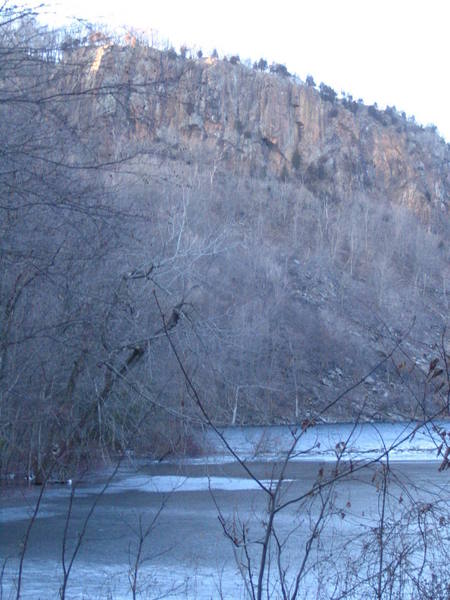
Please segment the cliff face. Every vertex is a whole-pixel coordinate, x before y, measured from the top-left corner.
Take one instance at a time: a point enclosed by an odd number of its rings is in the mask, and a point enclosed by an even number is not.
[[[122,126],[133,139],[171,153],[174,157],[228,169],[237,174],[270,175],[282,178],[296,178],[315,194],[339,201],[358,191],[383,197],[421,213],[426,219],[434,211],[448,211],[450,185],[449,164],[449,146],[430,129],[424,129],[408,122],[394,111],[382,111],[348,100],[338,100],[285,76],[252,70],[241,65],[214,59],[189,60],[149,48],[106,46],[82,50],[83,56],[90,66],[87,75],[90,86],[101,86],[102,93],[91,117],[110,121],[112,130]],[[108,93],[108,86],[120,84],[126,91],[126,102]]]

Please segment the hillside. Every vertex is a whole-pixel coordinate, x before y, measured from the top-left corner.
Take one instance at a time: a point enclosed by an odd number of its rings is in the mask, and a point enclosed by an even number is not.
[[[95,447],[106,449],[129,448],[160,453],[190,441],[189,428],[201,420],[193,393],[176,361],[169,337],[206,408],[216,423],[255,423],[404,419],[449,409],[444,370],[424,387],[431,360],[445,357],[449,308],[449,146],[430,128],[424,129],[391,109],[380,111],[347,97],[339,100],[329,86],[301,83],[278,64],[268,71],[210,57],[194,59],[144,46],[93,39],[75,43],[41,36],[37,47],[28,25],[23,31],[2,29],[3,64],[16,66],[1,82],[2,142],[2,284],[0,299],[2,336],[0,382],[4,406],[2,426],[2,471],[17,459],[18,445],[41,469],[51,449],[65,464],[68,453],[82,459]]]
[[[83,49],[79,60],[88,62],[90,84],[103,90],[88,118],[111,134],[101,140],[103,157],[120,156],[125,145],[140,154],[131,164],[146,183],[140,193],[157,193],[155,222],[164,221],[165,198],[171,198],[173,212],[187,210],[186,237],[206,242],[215,234],[221,241],[213,258],[188,277],[187,288],[194,287],[199,312],[214,323],[224,320],[228,336],[234,339],[227,352],[209,349],[210,365],[227,383],[220,383],[215,404],[233,406],[237,394],[250,406],[241,416],[244,421],[292,420],[293,396],[297,396],[297,414],[305,410],[316,416],[327,400],[376,365],[380,355],[404,334],[411,359],[426,369],[448,318],[449,147],[432,129],[424,129],[391,110],[380,111],[348,99],[338,100],[330,87],[306,85],[285,74],[279,66],[266,73],[231,62],[208,57],[194,60],[146,47],[106,46]],[[383,365],[354,397],[341,402],[331,413],[331,418],[353,418],[365,401],[364,418],[409,416],[411,397],[392,365]],[[119,101],[112,90],[118,83],[126,99]],[[206,333],[208,347],[215,344]]]

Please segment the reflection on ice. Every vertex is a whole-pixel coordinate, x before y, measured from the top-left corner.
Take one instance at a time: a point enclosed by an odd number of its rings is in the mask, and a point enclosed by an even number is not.
[[[0,511],[0,523],[5,523],[15,521],[28,520],[33,516],[34,507],[20,506],[18,507],[9,507]],[[38,518],[50,518],[55,516],[58,514],[57,512],[45,509],[41,509],[38,514]]]
[[[104,494],[109,494],[120,493],[128,491],[135,491],[160,493],[187,492],[215,490],[234,491],[247,491],[261,489],[257,482],[249,478],[225,477],[191,477],[171,475],[163,476],[135,475],[116,482],[113,481],[108,487]],[[82,493],[98,493],[103,488],[95,486],[93,487],[84,488]],[[269,487],[271,483],[269,480],[262,480],[261,483]]]
[[[390,460],[439,460],[437,450],[442,440],[430,425],[422,425],[412,422],[404,423],[320,424],[318,424],[301,433],[291,460],[316,460],[332,461],[336,459],[338,449],[343,443],[345,448],[342,458],[355,459],[373,459],[388,452]],[[222,430],[225,439],[240,457],[248,461],[255,460],[265,460],[272,461],[283,456],[293,443],[293,434],[298,435],[301,430],[283,426],[265,427],[227,427]],[[229,454],[221,442],[213,432],[207,432],[205,436],[205,443],[212,451],[208,458],[208,462],[221,462],[229,460]],[[194,459],[194,462],[200,462],[204,459]],[[444,427],[449,427],[444,423],[438,423]]]

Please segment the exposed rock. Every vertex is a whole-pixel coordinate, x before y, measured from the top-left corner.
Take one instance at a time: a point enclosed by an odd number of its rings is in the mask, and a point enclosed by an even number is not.
[[[390,112],[386,114],[353,102],[324,100],[317,90],[288,77],[254,71],[239,64],[207,59],[190,60],[144,47],[109,46],[76,51],[92,65],[86,75],[91,85],[101,86],[101,99],[90,118],[111,118],[116,130],[121,125],[135,141],[154,141],[178,148],[178,156],[187,159],[192,155],[206,163],[218,163],[239,173],[256,175],[261,174],[298,178],[314,193],[334,199],[341,199],[352,193],[363,191],[389,198],[393,201],[410,207],[428,219],[432,210],[448,210],[450,182],[448,145],[433,132],[411,124]],[[128,89],[126,107],[116,102],[112,93],[106,93],[109,85],[122,85]]]

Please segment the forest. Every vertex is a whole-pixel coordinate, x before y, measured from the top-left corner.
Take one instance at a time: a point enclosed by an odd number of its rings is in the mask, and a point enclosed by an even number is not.
[[[130,34],[114,38],[86,23],[73,30],[51,30],[39,24],[33,11],[6,5],[1,8],[0,43],[1,228],[0,281],[0,473],[22,472],[41,481],[50,475],[63,480],[76,470],[124,451],[161,457],[172,453],[199,452],[194,433],[204,423],[185,373],[202,396],[205,408],[215,424],[257,424],[422,419],[435,414],[448,416],[448,288],[449,284],[448,145],[433,132],[396,117],[382,124],[365,105],[353,106],[348,98],[337,100],[324,84],[288,82],[289,73],[214,58],[219,74],[235,69],[253,85],[290,85],[323,112],[334,140],[334,124],[348,119],[403,140],[415,160],[428,154],[433,162],[430,173],[410,183],[418,190],[427,177],[435,177],[433,195],[425,189],[408,204],[386,196],[385,190],[400,177],[390,162],[391,179],[377,190],[375,161],[363,177],[361,164],[338,172],[346,148],[334,148],[335,157],[306,161],[308,124],[299,125],[299,147],[284,164],[276,141],[265,136],[249,159],[241,158],[255,134],[242,122],[234,121],[235,144],[212,136],[180,89],[182,76],[199,77],[210,64],[204,56],[153,48]],[[156,129],[155,113],[170,113],[174,101],[189,123],[176,140],[170,127]],[[224,118],[213,88],[205,100],[211,121]],[[129,73],[134,60],[144,60],[153,76]],[[405,169],[396,158],[398,173]]]

